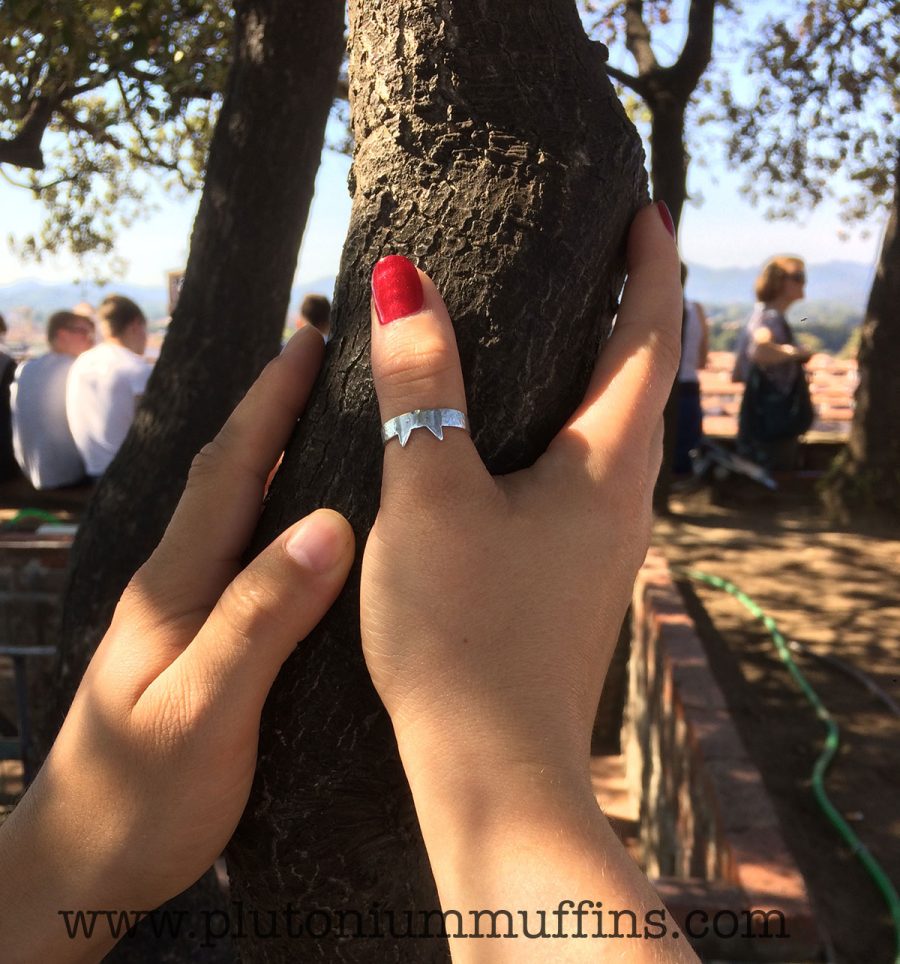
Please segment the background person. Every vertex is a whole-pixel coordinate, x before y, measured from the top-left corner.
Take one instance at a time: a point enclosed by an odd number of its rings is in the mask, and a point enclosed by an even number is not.
[[[94,344],[94,324],[86,316],[70,311],[59,311],[50,316],[47,327],[48,352],[24,363],[19,370],[11,389],[11,400],[15,457],[20,467],[36,490],[44,490],[77,484],[86,478],[85,465],[70,430],[66,414],[66,381],[74,360]]]
[[[796,345],[792,329],[785,315],[789,306],[804,297],[806,278],[804,262],[798,257],[783,255],[773,258],[765,264],[755,283],[757,303],[740,336],[737,348],[733,380],[746,383],[740,411],[737,447],[740,454],[770,470],[790,470],[796,465],[797,440],[810,426],[800,427],[792,414],[794,407],[805,398],[810,414],[806,421],[811,424],[811,404],[803,366],[811,358],[811,353]]]
[[[681,360],[677,378],[678,388],[678,419],[673,470],[678,474],[689,474],[692,470],[690,453],[698,444],[702,436],[702,405],[698,372],[706,367],[708,355],[708,324],[705,312],[701,304],[684,298],[683,307]],[[684,287],[688,272],[687,265],[681,264],[681,280]]]
[[[305,324],[313,325],[328,343],[330,336],[331,304],[325,296],[318,294],[308,294],[303,300],[299,308],[298,328]]]
[[[73,306],[72,312],[86,318],[94,325],[96,324],[96,312],[92,305],[86,301],[82,301]]]
[[[10,389],[16,372],[16,362],[6,348],[5,339],[7,332],[7,325],[4,317],[0,314],[0,481],[7,481],[18,476],[19,470],[14,456],[11,411]]]
[[[133,420],[138,400],[144,393],[151,369],[142,357],[147,345],[147,322],[141,309],[125,296],[111,295],[104,299],[96,311],[105,341],[78,356],[69,373],[66,395],[66,412],[70,429],[89,476],[95,478],[102,475],[118,451],[127,434]]]

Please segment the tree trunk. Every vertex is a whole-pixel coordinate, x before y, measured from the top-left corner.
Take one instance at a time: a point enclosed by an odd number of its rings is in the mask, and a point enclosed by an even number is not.
[[[532,463],[582,397],[598,346],[608,333],[623,275],[623,244],[629,221],[647,198],[641,147],[603,71],[604,47],[587,41],[572,0],[545,0],[499,5],[473,0],[437,5],[418,0],[351,0],[351,99],[355,140],[352,219],[336,291],[334,331],[322,380],[287,449],[257,532],[256,549],[315,506],[328,505],[346,514],[356,528],[360,555],[379,502],[381,452],[379,421],[368,366],[371,265],[386,253],[405,253],[431,274],[445,297],[458,333],[474,440],[492,472],[508,472]],[[359,557],[347,587],[321,625],[283,667],[264,711],[258,770],[251,798],[228,853],[233,898],[254,911],[283,913],[289,904],[317,933],[332,925],[329,935],[302,946],[282,929],[280,938],[247,937],[239,942],[243,961],[327,960],[332,961],[446,960],[446,942],[395,939],[383,918],[384,940],[333,940],[344,912],[345,934],[373,931],[372,907],[395,910],[394,930],[406,931],[405,911],[437,908],[437,899],[389,722],[369,680],[361,655],[358,615]],[[334,916],[305,918],[313,909]]]
[[[894,522],[900,521],[900,378],[897,371],[900,354],[900,232],[898,226],[900,207],[900,155],[899,151],[895,163],[894,198],[864,319],[858,355],[859,381],[855,396],[855,409],[848,446],[836,461],[824,484],[823,491],[826,506],[833,517],[845,524],[857,519],[885,517]]]
[[[648,103],[652,112],[651,133],[651,179],[653,199],[666,201],[677,231],[687,194],[687,180],[688,160],[685,142],[685,116],[687,101],[665,90],[661,90]]]
[[[653,199],[664,201],[669,209],[677,232],[683,207],[687,196],[687,173],[688,161],[684,137],[686,102],[663,89],[648,100],[652,112],[651,135],[651,178]],[[664,453],[653,495],[653,504],[656,512],[665,516],[670,513],[669,500],[675,455],[680,399],[680,385],[676,378],[664,409]]]
[[[343,47],[343,5],[332,0],[286,3],[279,0],[245,0],[236,4],[234,57],[210,150],[204,189],[194,228],[183,287],[159,359],[130,433],[87,508],[73,549],[69,583],[64,602],[60,655],[49,699],[45,689],[36,757],[45,757],[89,659],[108,626],[115,605],[129,579],[158,543],[183,489],[192,457],[217,431],[263,366],[279,350],[300,243],[312,196]],[[127,961],[176,959],[156,941],[140,955],[136,940],[126,940],[118,951]]]
[[[343,18],[340,5],[328,0],[289,5],[275,0],[247,0],[237,4],[234,59],[210,150],[205,185],[193,231],[183,287],[157,363],[131,431],[88,506],[73,549],[71,575],[64,606],[59,678],[45,735],[52,739],[97,642],[104,634],[121,591],[158,542],[180,496],[193,456],[216,432],[262,368],[280,346],[300,243],[311,200],[342,50]]]

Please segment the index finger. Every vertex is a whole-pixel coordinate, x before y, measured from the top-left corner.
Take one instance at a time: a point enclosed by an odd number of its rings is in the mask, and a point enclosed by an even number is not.
[[[657,203],[643,209],[636,216],[629,233],[627,250],[628,276],[614,330],[596,365],[583,402],[555,438],[546,454],[552,458],[571,449],[590,452],[589,459],[606,459],[611,450],[626,446],[635,449],[647,449],[654,440],[680,362],[683,301],[678,250]]]
[[[164,601],[172,618],[195,611],[201,623],[240,567],[240,562],[257,522],[268,477],[306,403],[321,364],[325,346],[321,334],[310,325],[296,332],[280,356],[270,361],[214,439],[194,458],[183,495],[160,543],[141,571],[141,582]]]

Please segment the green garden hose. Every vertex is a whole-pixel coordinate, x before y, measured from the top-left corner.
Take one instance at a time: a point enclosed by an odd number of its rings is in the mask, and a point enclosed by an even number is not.
[[[11,518],[2,524],[6,527],[13,526],[24,519],[31,518],[38,519],[46,523],[59,523],[62,521],[58,515],[52,512],[38,508],[22,508]]]
[[[874,882],[888,906],[893,924],[895,940],[895,964],[900,964],[900,896],[887,874],[832,803],[825,789],[824,778],[839,748],[839,728],[836,722],[794,661],[787,643],[774,620],[751,598],[727,580],[696,570],[678,570],[678,573],[726,592],[735,598],[755,617],[761,621],[771,635],[780,658],[826,728],[825,745],[814,766],[812,780],[814,794],[826,817],[862,864]]]

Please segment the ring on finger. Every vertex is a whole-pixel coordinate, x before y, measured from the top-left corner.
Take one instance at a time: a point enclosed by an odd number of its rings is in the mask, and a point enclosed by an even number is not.
[[[459,428],[469,433],[469,426],[466,414],[459,410],[448,408],[433,408],[431,409],[417,409],[387,420],[382,424],[381,431],[382,440],[385,445],[394,437],[398,438],[401,447],[405,447],[413,430],[426,427],[438,440],[443,440],[443,428]]]

